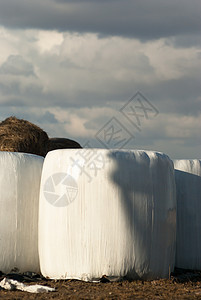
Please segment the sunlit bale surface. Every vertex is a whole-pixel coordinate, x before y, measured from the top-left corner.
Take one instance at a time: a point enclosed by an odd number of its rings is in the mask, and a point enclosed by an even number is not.
[[[164,154],[150,151],[126,150],[81,149],[77,149],[50,151],[45,159],[42,175],[39,210],[39,251],[41,271],[44,276],[54,279],[71,278],[86,280],[95,280],[105,275],[111,278],[123,277],[149,279],[169,277],[169,272],[174,270],[176,235],[176,209],[175,184],[173,162]]]

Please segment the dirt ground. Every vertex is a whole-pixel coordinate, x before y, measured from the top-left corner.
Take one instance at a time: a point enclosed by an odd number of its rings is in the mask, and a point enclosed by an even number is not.
[[[56,288],[56,291],[42,294],[35,294],[18,291],[8,291],[1,289],[0,292],[0,299],[22,299],[26,300],[31,299],[201,299],[201,271],[194,271],[177,269],[171,276],[170,279],[149,281],[130,281],[124,280],[120,282],[110,282],[105,278],[99,283],[92,283],[73,280],[65,280],[61,281],[47,280],[43,278],[28,282],[22,279],[25,284],[40,284]],[[6,276],[1,273],[0,280],[1,280]]]

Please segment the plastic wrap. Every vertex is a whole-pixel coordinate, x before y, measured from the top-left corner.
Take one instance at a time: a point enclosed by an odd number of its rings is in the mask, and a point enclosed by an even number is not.
[[[175,257],[176,213],[176,206],[174,172],[173,163],[165,154],[153,152],[121,150],[87,149],[80,150],[74,149],[50,151],[44,161],[41,184],[39,211],[39,252],[41,271],[44,276],[54,279],[71,278],[89,281],[97,280],[104,275],[114,279],[121,277],[149,279],[168,277],[174,267]]]
[[[194,159],[190,160],[174,160],[175,174],[176,185],[177,195],[177,231],[176,254],[176,266],[180,268],[201,270],[201,160]]]
[[[38,241],[38,208],[40,183],[42,168],[44,158],[31,154],[4,152],[0,152],[0,270],[5,273],[9,272],[14,268],[18,269],[22,272],[26,271],[39,272]]]

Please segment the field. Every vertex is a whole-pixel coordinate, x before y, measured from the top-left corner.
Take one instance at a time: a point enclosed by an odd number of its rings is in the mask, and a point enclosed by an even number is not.
[[[0,299],[22,299],[26,300],[31,299],[201,299],[201,272],[176,269],[169,279],[148,281],[130,281],[125,280],[120,282],[110,282],[104,277],[100,283],[95,283],[83,282],[75,280],[66,280],[62,281],[46,280],[42,278],[34,282],[24,282],[27,284],[41,284],[56,288],[55,292],[40,294],[34,294],[18,291],[12,291],[0,290]],[[2,280],[3,275],[0,278]]]

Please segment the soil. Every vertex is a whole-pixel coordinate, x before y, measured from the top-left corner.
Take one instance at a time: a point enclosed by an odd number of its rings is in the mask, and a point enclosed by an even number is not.
[[[110,299],[201,299],[201,271],[196,271],[176,269],[169,279],[165,279],[149,281],[129,281],[125,280],[117,282],[110,282],[105,276],[100,283],[92,283],[75,280],[48,280],[44,278],[34,278],[27,280],[27,277],[14,278],[22,281],[26,284],[40,284],[56,288],[56,291],[42,294],[35,294],[19,291],[9,291],[1,289],[0,292],[0,299],[22,299],[26,300],[39,299]],[[3,274],[0,274],[0,281],[6,276],[7,278],[13,278]]]

